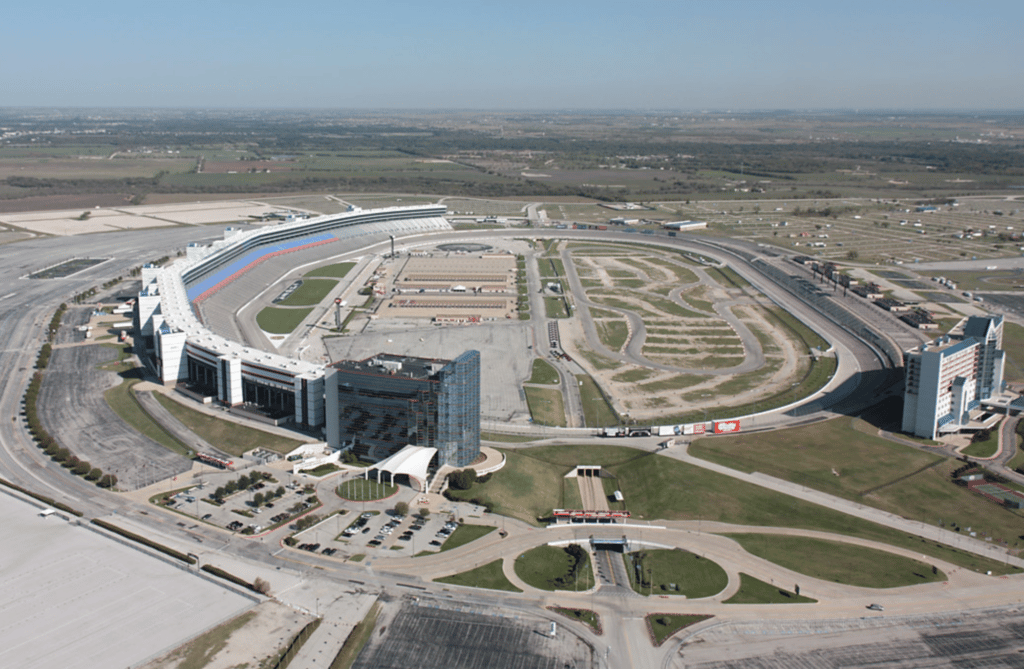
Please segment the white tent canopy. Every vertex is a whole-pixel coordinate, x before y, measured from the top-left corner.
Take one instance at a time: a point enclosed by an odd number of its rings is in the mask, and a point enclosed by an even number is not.
[[[381,471],[388,473],[393,484],[395,474],[403,474],[420,484],[420,492],[426,492],[428,480],[428,468],[431,461],[437,452],[437,448],[407,445],[395,454],[377,463],[366,470],[366,476],[372,469],[377,471],[377,482],[381,483]]]

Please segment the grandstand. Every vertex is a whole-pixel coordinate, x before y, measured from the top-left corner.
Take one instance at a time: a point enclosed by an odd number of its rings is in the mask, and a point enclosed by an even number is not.
[[[299,426],[316,427],[324,424],[324,367],[242,345],[230,314],[252,295],[252,282],[236,280],[255,271],[272,272],[275,278],[297,264],[371,245],[389,238],[431,231],[449,230],[444,205],[388,208],[317,217],[251,231],[225,230],[224,239],[207,246],[189,245],[186,258],[165,268],[145,267],[142,273],[143,288],[135,307],[136,346],[153,359],[159,377],[164,384],[187,383],[193,392],[204,393],[227,405],[254,407],[270,416],[291,415]],[[216,308],[203,308],[216,297]],[[212,322],[209,327],[200,317]]]

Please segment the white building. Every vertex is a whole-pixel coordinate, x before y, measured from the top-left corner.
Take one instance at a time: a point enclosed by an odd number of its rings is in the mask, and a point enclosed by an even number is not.
[[[1003,384],[1004,353],[1001,349],[1003,323],[1002,316],[994,317],[971,317],[964,320],[947,335],[905,353],[905,387],[902,431],[933,440],[938,434],[958,432],[971,422],[971,412],[979,408],[982,402],[1001,392]]]

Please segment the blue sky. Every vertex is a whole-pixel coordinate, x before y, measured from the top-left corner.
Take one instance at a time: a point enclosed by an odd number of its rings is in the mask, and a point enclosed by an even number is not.
[[[400,2],[294,1],[65,2],[10,2],[0,22],[0,106],[387,108],[432,109],[848,109],[1021,109],[1024,105],[1024,2],[904,1],[823,2],[720,0],[632,1]]]

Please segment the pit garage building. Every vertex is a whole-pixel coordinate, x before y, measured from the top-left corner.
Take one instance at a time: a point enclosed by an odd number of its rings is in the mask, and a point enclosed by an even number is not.
[[[151,361],[159,378],[164,385],[179,384],[194,394],[212,398],[231,407],[246,407],[271,419],[285,419],[307,428],[324,426],[324,366],[248,347],[210,331],[197,317],[197,305],[269,257],[332,245],[344,241],[365,246],[396,236],[451,229],[444,217],[446,207],[435,205],[364,210],[354,209],[345,213],[315,217],[249,231],[227,228],[222,239],[208,246],[190,245],[185,258],[165,267],[145,266],[142,271],[142,289],[134,306],[135,352]]]

